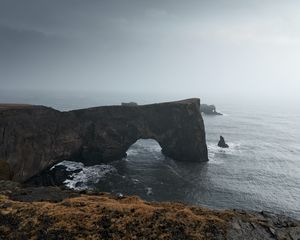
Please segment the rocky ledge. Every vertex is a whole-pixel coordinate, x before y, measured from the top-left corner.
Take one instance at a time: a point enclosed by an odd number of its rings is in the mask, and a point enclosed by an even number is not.
[[[182,101],[145,105],[131,106],[107,106],[63,112],[50,108],[42,106],[7,104],[0,105],[0,179],[12,180],[22,182],[63,160],[79,160],[87,164],[91,165],[118,159],[124,158],[129,147],[139,139],[155,139],[160,145],[164,154],[176,160],[187,161],[208,161],[204,126],[200,111],[200,99],[188,99]]]
[[[164,203],[146,202],[135,196],[116,196],[105,193],[94,194],[85,192],[77,193],[51,187],[35,188],[24,188],[15,183],[0,181],[0,239],[10,240],[29,239],[66,239],[70,240],[75,239],[164,239],[180,240],[205,239],[286,239],[296,240],[300,238],[300,222],[287,217],[264,212],[249,212],[234,210],[212,210],[195,206],[190,206],[180,203]]]

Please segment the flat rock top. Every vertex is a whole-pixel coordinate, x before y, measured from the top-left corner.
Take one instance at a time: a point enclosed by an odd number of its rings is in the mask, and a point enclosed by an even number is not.
[[[19,109],[38,108],[48,108],[48,107],[40,105],[23,104],[19,103],[0,103],[0,111],[3,110],[9,110],[16,109],[21,110]],[[156,103],[150,104],[133,106],[136,107],[152,106],[163,105],[177,105],[182,104],[186,105],[193,104],[198,104],[200,103],[200,99],[196,98],[189,98],[191,99],[186,99],[177,101],[163,102]],[[102,108],[117,107],[127,107],[129,106],[109,105],[107,106],[100,106],[82,109],[71,110],[71,112],[74,111],[78,111],[94,109]]]
[[[0,103],[0,110],[5,109],[18,109],[31,108],[35,106],[33,105],[27,104],[23,104],[7,103]]]
[[[177,105],[182,104],[186,105],[193,104],[198,104],[200,103],[200,99],[198,98],[188,98],[190,99],[185,99],[176,101],[162,102],[150,104],[142,105],[138,105],[140,106],[144,106],[161,105]]]

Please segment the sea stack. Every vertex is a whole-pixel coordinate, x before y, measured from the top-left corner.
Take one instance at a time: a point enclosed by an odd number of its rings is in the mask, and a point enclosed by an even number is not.
[[[220,139],[218,143],[218,146],[222,148],[229,148],[229,147],[228,143],[227,145],[223,136],[220,136]]]

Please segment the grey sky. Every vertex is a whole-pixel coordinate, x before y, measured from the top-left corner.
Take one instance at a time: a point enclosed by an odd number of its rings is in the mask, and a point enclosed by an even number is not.
[[[0,0],[0,75],[1,89],[37,89],[90,91],[112,91],[128,93],[167,94],[185,96],[245,96],[260,97],[297,98],[300,87],[300,1],[294,0],[205,0],[189,0],[185,1],[173,0],[35,0]]]

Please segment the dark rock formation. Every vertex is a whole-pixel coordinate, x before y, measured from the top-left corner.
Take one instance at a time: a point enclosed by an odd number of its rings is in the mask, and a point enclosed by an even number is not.
[[[18,181],[24,181],[59,162],[63,160],[74,160],[79,159],[86,164],[91,164],[119,159],[126,156],[126,152],[131,145],[139,139],[151,138],[156,140],[160,145],[164,154],[176,160],[187,161],[208,161],[204,124],[199,110],[200,106],[200,99],[190,99],[182,101],[147,105],[133,107],[129,106],[108,106],[63,112],[42,106],[17,106],[11,107],[3,104],[0,108],[0,162],[8,169],[0,175],[0,180],[9,178]]]
[[[140,239],[163,239],[168,240],[199,239],[217,239],[221,240],[230,239],[236,240],[241,239],[246,240],[259,239],[263,240],[280,239],[295,240],[300,238],[300,221],[288,217],[265,212],[249,212],[238,210],[212,210],[196,206],[189,206],[181,203],[161,202],[163,203],[146,202],[134,196],[115,195],[104,193],[81,192],[81,193],[63,190],[55,187],[29,188],[24,188],[13,183],[3,182],[7,188],[5,192],[1,190],[3,184],[0,180],[0,239],[10,240],[33,239]]]
[[[229,147],[228,143],[227,145],[223,136],[220,136],[220,139],[218,143],[218,146],[222,148],[229,148]]]
[[[126,103],[122,102],[121,105],[124,106],[137,106],[139,105],[135,102],[130,102]]]
[[[207,115],[222,115],[222,114],[216,111],[216,107],[213,105],[201,104],[200,109],[201,112]]]
[[[28,180],[26,182],[27,185],[32,186],[64,186],[64,181],[68,179],[72,179],[72,175],[81,171],[81,169],[77,169],[73,171],[67,170],[65,166],[61,165],[57,165],[54,167],[49,169],[49,168],[32,177]]]

